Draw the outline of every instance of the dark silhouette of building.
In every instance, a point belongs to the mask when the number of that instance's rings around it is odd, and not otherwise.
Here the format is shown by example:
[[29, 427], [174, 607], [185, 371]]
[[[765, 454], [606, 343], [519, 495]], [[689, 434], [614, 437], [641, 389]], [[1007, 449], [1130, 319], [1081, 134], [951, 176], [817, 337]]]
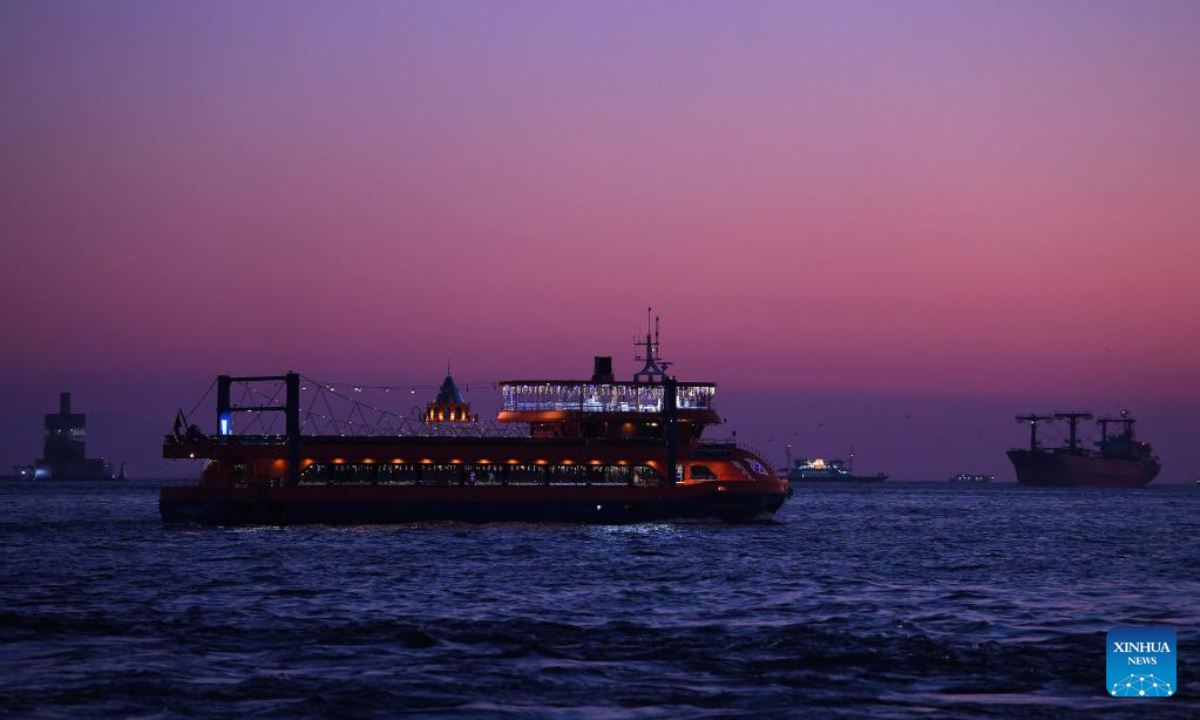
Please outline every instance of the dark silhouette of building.
[[111, 465], [101, 458], [88, 459], [85, 454], [86, 434], [86, 418], [84, 414], [71, 412], [71, 398], [69, 392], [61, 392], [59, 413], [45, 415], [45, 436], [43, 456], [35, 464], [35, 475], [37, 479], [50, 480], [105, 480], [112, 479]]

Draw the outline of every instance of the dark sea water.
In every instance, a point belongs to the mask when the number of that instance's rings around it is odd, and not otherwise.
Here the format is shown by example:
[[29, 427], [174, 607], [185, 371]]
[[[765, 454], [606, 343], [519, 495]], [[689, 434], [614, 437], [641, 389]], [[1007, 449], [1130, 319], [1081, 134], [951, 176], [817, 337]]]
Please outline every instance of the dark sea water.
[[[630, 526], [421, 526], [212, 529], [165, 527], [158, 520], [154, 483], [103, 486], [0, 485], [0, 714], [47, 716], [342, 716], [462, 713], [486, 716], [918, 715], [1200, 715], [1200, 488], [1165, 486], [1128, 491], [900, 484], [849, 488], [801, 487], [775, 524], [660, 523]], [[1179, 693], [1171, 699], [1110, 699], [1105, 693], [1104, 633], [1116, 624], [1170, 625], [1178, 632]]]

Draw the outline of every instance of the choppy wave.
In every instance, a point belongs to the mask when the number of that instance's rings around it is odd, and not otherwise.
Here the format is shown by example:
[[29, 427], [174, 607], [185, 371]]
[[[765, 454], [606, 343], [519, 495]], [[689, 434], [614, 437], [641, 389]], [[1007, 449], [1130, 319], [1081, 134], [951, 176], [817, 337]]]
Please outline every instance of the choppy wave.
[[[701, 523], [595, 527], [530, 525], [208, 529], [164, 527], [157, 521], [154, 488], [0, 487], [6, 511], [0, 521], [0, 714], [70, 717], [82, 715], [347, 716], [450, 713], [482, 716], [883, 715], [991, 715], [1196, 714], [1198, 614], [1200, 587], [1194, 550], [1200, 495], [1189, 488], [1150, 489], [1100, 503], [1096, 493], [1030, 491], [1003, 487], [896, 486], [802, 489], [775, 525], [729, 526]], [[1117, 700], [1104, 695], [1104, 632], [1116, 624], [1170, 624], [1180, 635], [1179, 695], [1168, 700]], [[1178, 542], [1144, 542], [1146, 526]], [[1134, 503], [1142, 529], [1125, 522]]]

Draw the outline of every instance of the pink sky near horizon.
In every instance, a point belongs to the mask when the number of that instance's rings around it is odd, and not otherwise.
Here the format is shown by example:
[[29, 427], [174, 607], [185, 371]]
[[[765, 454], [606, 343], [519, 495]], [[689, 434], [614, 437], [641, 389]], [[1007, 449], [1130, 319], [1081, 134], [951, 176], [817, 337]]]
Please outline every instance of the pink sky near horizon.
[[51, 3], [13, 2], [0, 7], [0, 329], [12, 341], [0, 356], [0, 375], [24, 387], [17, 413], [40, 413], [64, 382], [92, 388], [148, 376], [158, 388], [223, 372], [302, 369], [312, 374], [384, 383], [435, 383], [448, 359], [468, 378], [586, 374], [592, 354], [612, 354], [628, 373], [631, 337], [651, 304], [663, 316], [666, 348], [683, 377], [714, 380], [733, 390], [1074, 398], [1116, 405], [1151, 401], [1200, 406], [1200, 7], [1194, 3], [831, 3]]

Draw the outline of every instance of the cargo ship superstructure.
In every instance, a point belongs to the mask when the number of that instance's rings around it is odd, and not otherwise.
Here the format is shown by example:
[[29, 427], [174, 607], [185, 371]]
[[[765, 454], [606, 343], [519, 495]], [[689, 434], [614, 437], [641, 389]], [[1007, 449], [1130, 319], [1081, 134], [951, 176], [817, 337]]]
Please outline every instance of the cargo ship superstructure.
[[[702, 438], [705, 429], [722, 421], [714, 406], [715, 384], [677, 382], [658, 353], [658, 337], [646, 332], [644, 367], [630, 382], [614, 379], [611, 358], [596, 357], [592, 378], [583, 381], [517, 380], [495, 383], [501, 397], [496, 421], [490, 429], [479, 423], [449, 375], [420, 418], [418, 433], [303, 433], [301, 392], [313, 382], [295, 373], [271, 377], [219, 377], [217, 381], [217, 433], [208, 434], [177, 419], [176, 431], [164, 439], [165, 458], [208, 458], [199, 486], [161, 488], [160, 507], [163, 520], [215, 524], [387, 523], [420, 521], [631, 522], [680, 518], [709, 518], [733, 521], [754, 519], [777, 511], [788, 496], [788, 486], [760, 455], [734, 442]], [[274, 412], [285, 414], [284, 434], [235, 434], [232, 417], [238, 412]], [[280, 383], [286, 399], [280, 404], [239, 405], [232, 402], [232, 388], [242, 383]]]
[[[1069, 412], [1017, 416], [1016, 420], [1030, 426], [1030, 443], [1028, 449], [1012, 449], [1007, 454], [1015, 468], [1018, 484], [1040, 486], [1139, 487], [1150, 483], [1161, 471], [1161, 464], [1149, 443], [1138, 441], [1134, 432], [1135, 419], [1125, 410], [1117, 416], [1096, 419], [1102, 432], [1096, 451], [1083, 447], [1078, 438], [1079, 421], [1094, 419], [1093, 414], [1084, 412]], [[1069, 425], [1069, 438], [1066, 447], [1042, 448], [1038, 439], [1038, 426], [1064, 419]], [[1119, 428], [1114, 433], [1109, 426]]]

